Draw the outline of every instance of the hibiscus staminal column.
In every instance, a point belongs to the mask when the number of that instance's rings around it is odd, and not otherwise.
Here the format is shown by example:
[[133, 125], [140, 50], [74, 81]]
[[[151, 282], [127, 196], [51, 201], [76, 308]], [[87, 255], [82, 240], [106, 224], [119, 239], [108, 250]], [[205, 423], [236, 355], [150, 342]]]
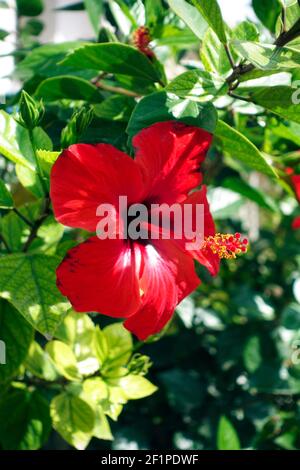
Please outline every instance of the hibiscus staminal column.
[[248, 241], [246, 238], [242, 239], [240, 233], [236, 233], [235, 235], [218, 233], [213, 236], [206, 237], [203, 244], [202, 249], [209, 249], [221, 259], [235, 259], [239, 255], [247, 252], [248, 246]]

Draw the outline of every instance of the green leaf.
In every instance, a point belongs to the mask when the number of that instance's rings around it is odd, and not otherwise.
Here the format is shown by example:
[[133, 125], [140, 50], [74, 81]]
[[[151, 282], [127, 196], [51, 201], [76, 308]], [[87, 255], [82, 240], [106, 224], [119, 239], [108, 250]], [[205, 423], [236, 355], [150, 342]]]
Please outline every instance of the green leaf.
[[103, 5], [102, 1], [96, 0], [84, 0], [85, 9], [86, 9], [90, 20], [96, 34], [98, 34], [99, 29], [100, 25], [100, 18], [103, 12]]
[[281, 122], [282, 123], [279, 123], [275, 126], [271, 128], [271, 133], [283, 139], [285, 139], [295, 143], [299, 148], [300, 146], [300, 125], [294, 122], [291, 122], [287, 124], [285, 124]]
[[0, 41], [4, 40], [7, 36], [9, 36], [10, 33], [2, 29], [0, 29]]
[[99, 439], [112, 441], [113, 437], [109, 423], [109, 422], [103, 411], [102, 411], [100, 407], [98, 407], [96, 414], [94, 431], [93, 432], [93, 436], [94, 436]]
[[89, 44], [81, 47], [70, 53], [61, 63], [64, 66], [68, 66], [83, 69], [92, 69], [105, 72], [120, 74], [143, 79], [152, 82], [160, 81], [161, 78], [156, 69], [147, 57], [134, 47], [120, 43], [103, 43], [101, 44]]
[[16, 164], [15, 168], [17, 177], [23, 187], [25, 188], [35, 196], [38, 198], [40, 198], [44, 197], [44, 190], [41, 183], [40, 179], [36, 172], [36, 171], [30, 169], [20, 164]]
[[241, 178], [233, 177], [228, 177], [222, 182], [222, 186], [231, 190], [241, 195], [254, 202], [264, 209], [267, 209], [273, 212], [278, 212], [278, 209], [272, 198], [268, 196], [258, 189], [251, 186]]
[[287, 86], [276, 86], [274, 87], [263, 87], [256, 89], [248, 89], [250, 92], [251, 101], [269, 110], [285, 119], [300, 123], [299, 91]]
[[[115, 21], [117, 25], [117, 27], [124, 36], [127, 36], [130, 32], [131, 29], [136, 29], [139, 27], [138, 20], [136, 17], [137, 15], [133, 14], [132, 9], [128, 5], [126, 1], [122, 0], [108, 0], [109, 7]], [[138, 3], [136, 5], [138, 9], [142, 3]]]
[[[300, 18], [300, 6], [298, 1], [296, 0], [281, 0], [285, 3], [286, 9], [286, 16], [285, 21], [286, 25], [286, 31], [290, 30]], [[280, 15], [279, 17], [278, 15], [278, 20], [276, 26], [276, 34], [279, 36], [283, 28], [282, 15]], [[299, 38], [295, 39], [297, 40], [291, 42], [291, 45], [292, 44], [299, 41]]]
[[53, 361], [57, 370], [67, 379], [73, 381], [80, 380], [81, 376], [78, 370], [77, 365], [76, 358], [72, 350], [69, 346], [64, 343], [60, 341], [55, 340], [50, 342], [46, 346], [46, 351], [49, 355]]
[[103, 330], [107, 343], [108, 347], [108, 361], [111, 367], [113, 366], [114, 369], [127, 363], [132, 353], [133, 344], [131, 334], [124, 327], [121, 323], [115, 323], [105, 327]]
[[89, 404], [80, 398], [67, 393], [61, 393], [52, 400], [50, 410], [54, 429], [71, 445], [80, 450], [85, 449], [89, 443], [93, 434], [95, 422], [95, 414]]
[[14, 207], [14, 203], [12, 197], [5, 184], [4, 181], [0, 180], [0, 209], [11, 209]]
[[57, 159], [60, 154], [60, 152], [54, 152], [46, 150], [37, 150], [36, 154], [40, 164], [40, 166], [43, 172], [43, 174], [47, 174], [45, 175], [50, 176], [51, 170], [53, 165]]
[[34, 171], [34, 157], [28, 133], [28, 131], [17, 124], [13, 117], [8, 114], [4, 111], [0, 111], [0, 153], [14, 163], [20, 164]]
[[147, 79], [129, 76], [127, 75], [115, 74], [114, 77], [116, 81], [110, 84], [113, 86], [119, 86], [139, 94], [142, 95], [150, 94], [156, 90], [155, 84]]
[[162, 0], [145, 0], [144, 2], [145, 6], [145, 10], [146, 22], [147, 25], [156, 25], [159, 21], [163, 20], [165, 12], [164, 5], [162, 4]]
[[131, 138], [144, 128], [158, 122], [173, 120], [177, 120], [186, 124], [202, 128], [212, 133], [214, 132], [217, 120], [217, 114], [214, 106], [210, 103], [197, 103], [188, 99], [183, 99], [179, 98], [173, 94], [160, 91], [145, 97], [137, 104], [128, 125], [127, 132], [130, 138]]
[[94, 345], [94, 341], [96, 332], [93, 322], [87, 314], [83, 314], [72, 311], [70, 311], [58, 328], [55, 335], [56, 337], [70, 346], [75, 356], [77, 363], [77, 368], [82, 375], [89, 375], [95, 373], [99, 368], [99, 363], [97, 359], [96, 352]]
[[186, 0], [168, 0], [169, 5], [171, 9], [175, 12], [177, 16], [183, 20], [184, 22], [199, 39], [203, 39], [203, 37], [207, 29], [208, 25], [201, 14], [197, 10], [194, 6], [189, 4]]
[[124, 96], [112, 95], [106, 99], [101, 103], [94, 106], [94, 112], [97, 117], [104, 119], [116, 121], [127, 122], [129, 121], [131, 115], [135, 105], [136, 104], [134, 99], [129, 97]]
[[296, 432], [286, 432], [275, 439], [275, 443], [284, 449], [290, 451], [297, 451], [297, 444], [295, 443], [296, 437]]
[[14, 376], [25, 359], [29, 349], [30, 344], [33, 339], [33, 329], [24, 319], [14, 307], [4, 300], [0, 299], [0, 320], [1, 330], [0, 334], [1, 341], [3, 341], [5, 345], [5, 364], [0, 363], [0, 382], [5, 382]]
[[265, 27], [274, 33], [275, 31], [276, 22], [282, 10], [282, 6], [280, 0], [252, 0], [252, 5], [255, 12], [257, 16]]
[[33, 133], [34, 145], [36, 150], [44, 150], [52, 153], [53, 147], [52, 141], [46, 132], [40, 127], [37, 127], [33, 129]]
[[94, 342], [95, 353], [101, 367], [105, 362], [106, 360], [109, 356], [109, 348], [108, 341], [105, 334], [104, 333], [100, 328], [101, 327], [97, 326], [95, 331]]
[[220, 139], [222, 144], [223, 150], [226, 154], [235, 159], [239, 160], [249, 167], [260, 172], [272, 177], [277, 176], [275, 171], [267, 162], [259, 150], [244, 136], [235, 129], [219, 119], [215, 136]]
[[239, 213], [239, 209], [243, 206], [243, 201], [241, 197], [236, 193], [230, 190], [220, 187], [215, 188], [209, 188], [209, 195], [210, 209], [214, 220], [222, 220], [230, 218], [234, 219], [235, 216]]
[[21, 16], [27, 16], [31, 17], [38, 16], [43, 12], [44, 8], [43, 0], [16, 0], [18, 15]]
[[201, 60], [205, 68], [209, 72], [213, 72], [219, 75], [225, 75], [231, 70], [231, 66], [223, 45], [219, 40], [217, 36], [211, 28], [209, 28], [204, 36], [200, 51]]
[[90, 403], [92, 407], [96, 407], [96, 405], [101, 405], [102, 401], [108, 398], [109, 392], [107, 385], [102, 378], [99, 377], [87, 378], [83, 383], [83, 388], [82, 393], [85, 400]]
[[52, 77], [45, 80], [40, 83], [35, 93], [35, 97], [42, 98], [44, 102], [49, 102], [68, 99], [73, 100], [81, 100], [93, 103], [101, 102], [102, 98], [98, 88], [90, 83], [89, 81], [79, 77], [69, 76], [65, 75], [65, 76]]
[[224, 24], [221, 11], [219, 6], [217, 0], [192, 0], [192, 2], [199, 12], [216, 34], [221, 42], [221, 43], [225, 44], [227, 41]]
[[68, 5], [63, 6], [56, 8], [55, 7], [55, 11], [81, 11], [85, 10], [85, 6], [83, 1], [79, 1]]
[[245, 366], [248, 372], [253, 373], [257, 370], [262, 363], [263, 359], [261, 353], [261, 344], [259, 336], [255, 335], [253, 335], [248, 339], [243, 351], [243, 358]]
[[181, 98], [187, 98], [194, 101], [204, 102], [209, 101], [216, 97], [226, 93], [228, 89], [226, 82], [219, 77], [208, 72], [192, 70], [193, 71], [188, 71], [182, 74], [177, 77], [166, 86], [166, 91], [172, 93]]
[[224, 416], [222, 416], [219, 422], [217, 433], [217, 446], [218, 450], [240, 450], [240, 444], [238, 436], [233, 426], [229, 420]]
[[88, 402], [93, 409], [95, 414], [95, 424], [93, 432], [93, 436], [99, 438], [97, 439], [112, 440], [113, 438], [109, 423], [102, 409], [103, 400], [107, 400], [109, 391], [108, 387], [104, 381], [99, 377], [95, 377], [85, 380], [83, 384], [83, 390], [81, 396], [86, 402]]
[[299, 331], [300, 327], [300, 305], [297, 303], [289, 303], [284, 309], [281, 316], [281, 323], [286, 329], [291, 330]]
[[95, 327], [90, 317], [86, 314], [78, 313], [72, 310], [66, 315], [63, 321], [59, 326], [57, 330], [55, 335], [57, 338], [73, 347], [78, 345], [82, 340], [82, 334], [87, 331], [94, 331]]
[[44, 23], [41, 21], [37, 19], [31, 19], [27, 21], [25, 26], [22, 31], [22, 34], [26, 34], [34, 36], [39, 36], [42, 32], [44, 28]]
[[2, 397], [0, 404], [0, 442], [3, 449], [8, 450], [38, 450], [47, 441], [51, 428], [51, 422], [49, 412], [49, 406], [47, 402], [38, 391], [31, 391], [23, 389], [12, 389]]
[[151, 395], [157, 391], [157, 387], [153, 385], [150, 381], [143, 377], [138, 375], [128, 375], [120, 379], [119, 384], [122, 388], [127, 398], [131, 400], [136, 399], [140, 399]]
[[[29, 235], [29, 228], [26, 222], [19, 217], [15, 212], [11, 212], [2, 218], [0, 227], [2, 235], [6, 241], [11, 251], [15, 253], [22, 251], [24, 245]], [[42, 251], [44, 252], [50, 249], [54, 249], [64, 233], [64, 227], [55, 221], [53, 216], [48, 216], [42, 225], [38, 230], [36, 239], [32, 242], [31, 249]], [[26, 219], [32, 223], [37, 220], [41, 212], [41, 201], [35, 203], [31, 203], [18, 208], [18, 210]]]
[[70, 305], [61, 295], [56, 286], [55, 271], [60, 259], [53, 256], [48, 256], [40, 254], [29, 254], [23, 254], [9, 255], [1, 258], [0, 269], [0, 297], [7, 299], [25, 318], [33, 327], [43, 334], [48, 335], [52, 335], [68, 310], [70, 309]]
[[[11, 211], [0, 220], [1, 224], [1, 233], [10, 249], [13, 252], [17, 252], [21, 251], [24, 244], [29, 235], [29, 227], [15, 212]], [[41, 209], [41, 205], [40, 202], [28, 204], [18, 208], [19, 212], [31, 222], [33, 222], [37, 219]]]
[[254, 42], [244, 41], [238, 41], [234, 40], [231, 43], [242, 58], [247, 59], [257, 67], [263, 70], [277, 70], [289, 68], [298, 68], [300, 60], [300, 52], [288, 47], [278, 47], [266, 44], [259, 44]]
[[33, 341], [30, 346], [25, 365], [30, 372], [30, 373], [39, 378], [46, 380], [50, 382], [56, 380], [58, 377], [58, 372], [52, 360], [47, 352], [43, 350], [37, 342]]
[[257, 41], [259, 38], [259, 32], [255, 24], [249, 21], [244, 21], [242, 22], [236, 26], [232, 33], [232, 35], [236, 40], [241, 41]]
[[[71, 67], [63, 67], [59, 64], [66, 56], [66, 54], [81, 46], [83, 42], [77, 41], [72, 42], [68, 42], [57, 44], [48, 44], [35, 48], [30, 52], [26, 56], [17, 66], [15, 71], [16, 77], [24, 81], [30, 80], [35, 77], [49, 77], [59, 75], [67, 75], [71, 73], [74, 75], [79, 75], [78, 71], [76, 72]], [[96, 75], [96, 70], [90, 76]]]

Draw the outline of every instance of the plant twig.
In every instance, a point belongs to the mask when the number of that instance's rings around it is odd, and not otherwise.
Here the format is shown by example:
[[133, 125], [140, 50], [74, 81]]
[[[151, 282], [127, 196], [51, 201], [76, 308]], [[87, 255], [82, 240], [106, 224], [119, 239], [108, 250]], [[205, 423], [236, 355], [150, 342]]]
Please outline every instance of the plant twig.
[[236, 66], [234, 61], [228, 44], [226, 43], [224, 43], [225, 52], [226, 52], [228, 59], [233, 70], [235, 70]]
[[18, 209], [14, 207], [13, 210], [20, 219], [24, 221], [23, 222], [27, 224], [28, 226], [33, 227], [33, 223], [26, 218]]
[[121, 87], [108, 85], [109, 84], [104, 84], [103, 82], [99, 81], [94, 85], [98, 88], [102, 89], [106, 91], [112, 92], [123, 95], [131, 97], [140, 97], [140, 95], [132, 91], [125, 89]]
[[11, 250], [8, 244], [2, 234], [0, 234], [0, 240], [3, 244], [8, 253], [11, 253]]
[[[231, 91], [238, 86], [238, 84], [240, 77], [252, 71], [256, 68], [253, 64], [249, 63], [250, 64], [244, 64], [240, 63], [239, 65], [235, 67], [232, 73], [226, 80], [227, 84], [228, 84]], [[300, 18], [291, 29], [287, 32], [283, 31], [273, 44], [279, 48], [284, 46], [296, 38], [300, 35]]]
[[27, 252], [37, 235], [37, 233], [39, 229], [43, 223], [45, 219], [49, 216], [50, 212], [50, 202], [51, 202], [49, 197], [48, 196], [45, 200], [45, 204], [44, 209], [41, 214], [39, 218], [35, 221], [32, 227], [31, 231], [22, 251]]
[[229, 96], [233, 98], [247, 102], [251, 102], [251, 99], [249, 97], [245, 97], [234, 93], [230, 90], [229, 89], [228, 94]]

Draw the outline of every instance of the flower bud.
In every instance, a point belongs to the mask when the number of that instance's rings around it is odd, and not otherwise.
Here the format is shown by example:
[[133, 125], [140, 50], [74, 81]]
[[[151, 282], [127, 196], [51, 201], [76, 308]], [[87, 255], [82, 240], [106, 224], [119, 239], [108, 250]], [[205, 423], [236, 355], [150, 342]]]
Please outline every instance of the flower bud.
[[62, 130], [61, 141], [62, 147], [65, 148], [73, 144], [77, 143], [80, 137], [86, 130], [90, 124], [94, 115], [92, 107], [88, 109], [84, 108], [79, 111], [75, 111], [66, 127]]
[[19, 113], [16, 119], [19, 124], [26, 128], [31, 130], [38, 127], [44, 115], [45, 110], [42, 102], [38, 102], [33, 99], [27, 92], [23, 90], [21, 96], [19, 104]]
[[131, 359], [128, 365], [128, 369], [130, 374], [137, 375], [146, 375], [152, 365], [152, 363], [149, 357], [144, 355], [138, 354], [134, 354]]

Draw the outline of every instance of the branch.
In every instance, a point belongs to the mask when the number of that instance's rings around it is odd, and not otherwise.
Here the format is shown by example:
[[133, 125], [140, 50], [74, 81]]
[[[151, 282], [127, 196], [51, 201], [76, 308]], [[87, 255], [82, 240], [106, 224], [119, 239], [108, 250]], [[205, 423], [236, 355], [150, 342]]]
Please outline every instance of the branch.
[[2, 242], [8, 253], [11, 253], [11, 250], [8, 244], [2, 234], [0, 234], [0, 241]]
[[105, 84], [102, 82], [99, 81], [94, 85], [98, 88], [102, 89], [106, 91], [112, 92], [123, 95], [136, 98], [136, 97], [140, 97], [140, 95], [136, 93], [129, 90], [125, 89], [121, 87], [116, 87], [106, 84]]
[[235, 70], [236, 66], [234, 61], [228, 44], [226, 43], [224, 43], [225, 52], [226, 52], [228, 59], [233, 70]]
[[33, 227], [33, 223], [26, 218], [17, 208], [13, 208], [13, 210], [20, 219], [24, 221], [23, 222], [27, 224], [28, 226]]
[[39, 218], [35, 221], [32, 227], [31, 231], [22, 251], [27, 252], [37, 235], [37, 233], [39, 229], [43, 223], [45, 219], [49, 216], [50, 212], [50, 199], [48, 196], [45, 200], [45, 206], [43, 211]]
[[[249, 63], [250, 64], [241, 64], [235, 67], [232, 73], [226, 80], [230, 90], [233, 90], [236, 83], [240, 77], [256, 69], [253, 64]], [[278, 47], [282, 47], [298, 37], [300, 34], [300, 18], [291, 29], [287, 32], [283, 31], [273, 44]]]

